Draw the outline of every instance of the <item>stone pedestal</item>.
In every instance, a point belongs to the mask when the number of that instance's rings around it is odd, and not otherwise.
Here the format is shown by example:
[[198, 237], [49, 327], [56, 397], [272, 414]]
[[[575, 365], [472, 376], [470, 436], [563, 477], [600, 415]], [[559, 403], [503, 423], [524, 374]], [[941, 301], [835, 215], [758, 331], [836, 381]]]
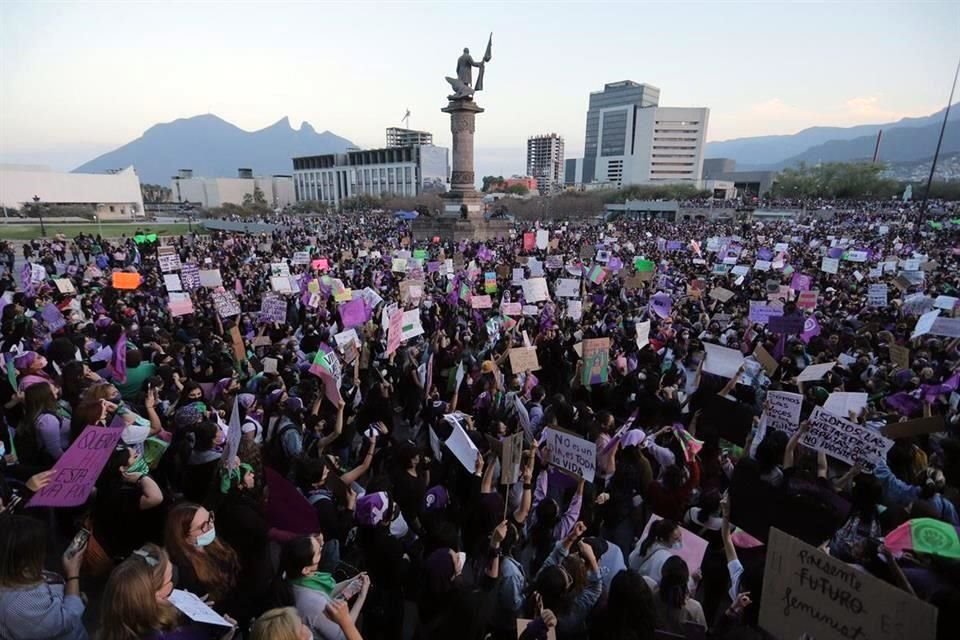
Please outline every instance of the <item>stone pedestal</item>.
[[457, 216], [425, 217], [421, 216], [413, 221], [412, 230], [415, 239], [428, 242], [437, 237], [444, 241], [476, 240], [480, 241], [495, 240], [508, 240], [513, 224], [508, 221], [500, 219], [485, 221], [482, 216], [478, 219], [461, 219]]
[[444, 215], [461, 217], [462, 207], [466, 206], [468, 220], [483, 220], [483, 209], [482, 196], [475, 188], [474, 157], [475, 116], [485, 111], [471, 99], [451, 99], [446, 107], [440, 110], [451, 115], [452, 161], [450, 190], [444, 196]]

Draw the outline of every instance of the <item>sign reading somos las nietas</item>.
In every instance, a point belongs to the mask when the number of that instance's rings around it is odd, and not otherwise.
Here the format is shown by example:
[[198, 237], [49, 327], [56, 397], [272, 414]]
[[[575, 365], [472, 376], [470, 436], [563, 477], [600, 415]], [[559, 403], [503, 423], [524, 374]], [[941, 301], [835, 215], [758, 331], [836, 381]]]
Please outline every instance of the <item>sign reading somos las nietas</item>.
[[810, 638], [817, 640], [933, 640], [936, 636], [937, 611], [935, 607], [867, 573], [860, 571], [773, 527], [769, 536], [759, 621], [760, 627], [780, 640], [796, 640]]

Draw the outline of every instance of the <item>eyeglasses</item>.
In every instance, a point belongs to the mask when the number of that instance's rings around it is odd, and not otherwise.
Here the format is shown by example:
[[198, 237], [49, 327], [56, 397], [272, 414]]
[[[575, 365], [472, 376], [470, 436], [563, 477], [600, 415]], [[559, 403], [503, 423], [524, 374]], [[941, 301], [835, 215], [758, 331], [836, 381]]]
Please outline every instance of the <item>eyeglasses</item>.
[[214, 527], [215, 517], [214, 512], [210, 510], [208, 519], [199, 526], [201, 533], [205, 533], [210, 531]]

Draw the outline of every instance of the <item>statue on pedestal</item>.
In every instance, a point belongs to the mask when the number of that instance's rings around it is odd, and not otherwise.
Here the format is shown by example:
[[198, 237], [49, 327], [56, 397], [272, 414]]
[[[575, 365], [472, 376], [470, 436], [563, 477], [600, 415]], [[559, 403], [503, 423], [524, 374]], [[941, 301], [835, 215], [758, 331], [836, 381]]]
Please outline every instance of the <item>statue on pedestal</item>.
[[[483, 90], [483, 83], [485, 68], [485, 64], [491, 60], [492, 33], [491, 33], [484, 56], [479, 64], [472, 58], [468, 48], [464, 48], [463, 53], [457, 60], [457, 78], [446, 77], [447, 82], [451, 85], [455, 93], [447, 98], [451, 100], [470, 100], [475, 92]], [[474, 87], [472, 80], [472, 70], [475, 66], [479, 69], [477, 81]]]

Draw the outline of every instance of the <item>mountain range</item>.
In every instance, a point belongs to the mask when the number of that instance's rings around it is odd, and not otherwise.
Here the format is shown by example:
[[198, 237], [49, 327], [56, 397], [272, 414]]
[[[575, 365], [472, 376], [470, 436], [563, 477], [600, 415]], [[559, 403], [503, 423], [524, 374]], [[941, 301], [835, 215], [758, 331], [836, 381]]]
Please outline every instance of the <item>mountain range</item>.
[[[777, 170], [804, 162], [811, 164], [822, 162], [868, 160], [873, 157], [878, 131], [883, 130], [878, 157], [880, 161], [892, 163], [926, 160], [933, 156], [944, 114], [942, 110], [929, 116], [903, 119], [892, 123], [864, 125], [849, 127], [811, 127], [790, 135], [776, 135], [742, 138], [707, 143], [705, 151], [706, 158], [729, 158], [737, 160], [737, 170]], [[960, 152], [960, 104], [952, 106], [940, 153]]]
[[114, 150], [99, 156], [76, 168], [74, 172], [98, 173], [134, 165], [142, 183], [167, 185], [179, 169], [192, 169], [195, 176], [218, 177], [236, 177], [238, 168], [251, 168], [255, 175], [292, 174], [291, 157], [343, 152], [354, 143], [328, 131], [317, 133], [309, 123], [304, 122], [299, 129], [293, 129], [287, 116], [265, 128], [253, 132], [246, 131], [212, 114], [206, 114], [155, 125], [146, 130], [140, 137]]

